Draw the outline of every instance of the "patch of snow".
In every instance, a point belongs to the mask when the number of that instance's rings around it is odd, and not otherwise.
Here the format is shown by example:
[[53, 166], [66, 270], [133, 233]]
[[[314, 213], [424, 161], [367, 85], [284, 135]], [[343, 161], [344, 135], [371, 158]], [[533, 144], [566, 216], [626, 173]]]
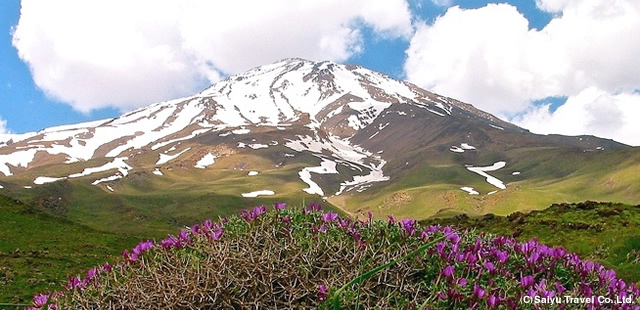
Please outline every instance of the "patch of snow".
[[241, 128], [243, 129], [238, 129], [232, 130], [232, 133], [238, 135], [247, 134], [251, 132], [251, 130], [249, 129]]
[[4, 188], [1, 184], [0, 187], [0, 189], [3, 189]]
[[473, 146], [466, 143], [461, 143], [459, 147], [457, 146], [451, 146], [450, 151], [457, 153], [464, 153], [466, 149], [467, 150], [473, 150], [477, 149]]
[[459, 146], [463, 149], [466, 150], [474, 150], [477, 148], [473, 146], [468, 144], [469, 143], [463, 143]]
[[[354, 188], [358, 187], [363, 190], [371, 186], [371, 183], [377, 182], [388, 181], [390, 178], [384, 175], [383, 168], [386, 163], [387, 162], [379, 157], [376, 158], [380, 161], [378, 165], [370, 164], [369, 168], [371, 169], [368, 175], [355, 175], [352, 181], [348, 181], [342, 182], [339, 190], [335, 195], [339, 195], [345, 191], [348, 191]], [[358, 192], [362, 192], [359, 189]]]
[[229, 132], [221, 133], [218, 135], [221, 137], [225, 137], [233, 133], [231, 131], [227, 131]]
[[329, 119], [342, 112], [344, 108], [344, 106], [339, 106], [338, 108], [334, 110], [327, 114], [327, 115], [324, 120]]
[[215, 159], [217, 158], [214, 154], [210, 153], [209, 153], [205, 155], [196, 163], [195, 168], [204, 169], [208, 166], [209, 166], [215, 163]]
[[479, 195], [479, 191], [478, 193], [473, 187], [461, 187], [460, 189], [467, 192], [471, 195]]
[[267, 148], [270, 146], [263, 144], [249, 144], [248, 146], [253, 149], [258, 149]]
[[97, 185], [104, 182], [114, 181], [119, 179], [123, 177], [123, 176], [117, 173], [115, 175], [111, 176], [96, 180], [90, 184], [95, 185]]
[[500, 130], [504, 130], [505, 129], [501, 127], [493, 124], [489, 124], [490, 126], [496, 129]]
[[311, 173], [324, 174], [338, 174], [338, 171], [336, 169], [336, 163], [333, 161], [324, 158], [319, 167], [308, 167], [303, 169], [298, 173], [302, 181], [306, 183], [309, 187], [302, 190], [310, 194], [317, 194], [324, 197], [324, 192], [315, 182], [311, 180]]
[[32, 186], [24, 186], [25, 189], [32, 189]]
[[111, 186], [107, 185], [106, 188], [110, 190], [112, 192], [114, 192], [114, 190]]
[[495, 163], [491, 166], [483, 167], [478, 167], [468, 166], [466, 167], [468, 170], [478, 174], [486, 178], [486, 181], [490, 184], [500, 189], [506, 189], [506, 187], [502, 181], [486, 173], [486, 172], [491, 171], [495, 171], [500, 169], [506, 166], [506, 162], [500, 161]]
[[358, 130], [365, 127], [360, 121], [358, 117], [356, 115], [352, 115], [348, 117], [348, 126], [356, 130]]
[[284, 156], [287, 157], [295, 157], [295, 155], [293, 154], [285, 153]]
[[33, 182], [34, 184], [41, 185], [47, 183], [51, 183], [60, 180], [66, 179], [65, 177], [61, 177], [57, 178], [53, 177], [49, 177], [39, 176]]
[[157, 168], [153, 171], [153, 174], [160, 176], [164, 175], [163, 174], [160, 170], [161, 169]]
[[257, 171], [249, 171], [248, 174], [248, 176], [254, 176], [259, 174], [259, 172]]
[[268, 196], [275, 195], [275, 192], [270, 190], [259, 190], [261, 191], [256, 191], [248, 193], [241, 193], [242, 197], [247, 197], [254, 198], [260, 196]]
[[519, 175], [522, 173], [519, 171], [516, 171], [512, 172], [512, 175]]
[[492, 191], [486, 194], [488, 195], [492, 195], [498, 192], [499, 191], [496, 190]]
[[117, 169], [124, 176], [128, 175], [128, 170], [134, 169], [125, 162], [129, 157], [116, 157], [113, 161], [98, 167], [85, 168], [81, 173], [72, 174], [67, 177], [71, 178], [75, 178], [90, 175], [94, 173], [106, 171], [113, 169]]
[[156, 165], [161, 165], [166, 163], [178, 157], [189, 150], [190, 150], [190, 146], [182, 151], [174, 155], [160, 154], [159, 155], [159, 159], [156, 163]]
[[8, 165], [10, 165], [18, 167], [18, 166], [26, 168], [28, 164], [32, 162], [38, 150], [36, 149], [27, 149], [29, 150], [20, 151], [9, 154], [0, 155], [0, 170], [5, 176], [9, 176], [13, 175]]

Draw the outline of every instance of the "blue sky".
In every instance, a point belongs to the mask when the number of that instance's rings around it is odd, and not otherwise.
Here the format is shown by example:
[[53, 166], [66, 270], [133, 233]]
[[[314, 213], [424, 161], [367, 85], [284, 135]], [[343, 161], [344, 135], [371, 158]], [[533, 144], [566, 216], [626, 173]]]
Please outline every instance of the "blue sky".
[[269, 2], [249, 0], [221, 5], [210, 1], [83, 1], [5, 0], [0, 7], [0, 134], [35, 131], [52, 126], [115, 117], [124, 112], [156, 102], [193, 94], [226, 76], [288, 57], [296, 57], [356, 64], [406, 80], [432, 91], [467, 102], [537, 133], [590, 134], [614, 139], [632, 145], [640, 145], [640, 123], [634, 119], [640, 112], [640, 20], [640, 4], [635, 0], [525, 0], [513, 1], [439, 0], [353, 0], [347, 4], [339, 0], [305, 1], [278, 0]]

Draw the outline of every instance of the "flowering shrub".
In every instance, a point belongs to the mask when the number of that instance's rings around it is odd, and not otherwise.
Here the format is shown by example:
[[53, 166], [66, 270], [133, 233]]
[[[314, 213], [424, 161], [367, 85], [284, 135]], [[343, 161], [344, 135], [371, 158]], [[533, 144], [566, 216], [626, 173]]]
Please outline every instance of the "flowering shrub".
[[441, 226], [422, 227], [414, 220], [396, 220], [389, 216], [389, 221], [353, 220], [334, 213], [322, 213], [317, 203], [298, 211], [287, 209], [284, 204], [277, 204], [271, 212], [265, 206], [243, 211], [237, 216], [223, 219], [216, 223], [207, 220], [158, 242], [144, 241], [131, 250], [124, 250], [121, 261], [91, 269], [84, 277], [71, 277], [64, 291], [34, 295], [32, 309], [52, 309], [247, 308], [305, 308], [460, 309], [624, 309], [639, 310], [640, 289], [617, 278], [615, 272], [590, 261], [585, 261], [561, 248], [552, 248], [533, 240], [522, 243], [510, 238], [493, 236]]

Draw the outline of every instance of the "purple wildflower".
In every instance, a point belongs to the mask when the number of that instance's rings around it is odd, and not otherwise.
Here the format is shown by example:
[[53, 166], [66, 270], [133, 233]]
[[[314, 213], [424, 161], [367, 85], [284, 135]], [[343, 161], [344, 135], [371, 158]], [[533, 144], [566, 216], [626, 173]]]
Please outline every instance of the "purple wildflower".
[[504, 251], [497, 250], [495, 255], [496, 255], [497, 260], [502, 264], [506, 263], [506, 260], [507, 262], [509, 256], [508, 252]]
[[455, 270], [455, 267], [451, 265], [445, 267], [442, 272], [442, 275], [448, 278], [450, 278], [452, 277]]
[[478, 285], [476, 283], [473, 288], [473, 295], [478, 299], [483, 299], [486, 293], [487, 292]]
[[415, 230], [415, 225], [416, 221], [412, 219], [403, 219], [402, 221], [401, 219], [400, 225], [404, 230], [407, 235], [410, 236], [414, 234]]
[[211, 241], [215, 241], [221, 238], [223, 234], [224, 231], [223, 228], [220, 227], [217, 231], [214, 231], [210, 232], [209, 236]]
[[388, 225], [389, 227], [395, 224], [395, 218], [391, 215], [387, 215], [388, 221]]
[[202, 224], [202, 229], [206, 232], [210, 231], [213, 226], [211, 220], [207, 219]]
[[70, 276], [69, 281], [66, 287], [68, 290], [79, 289], [84, 289], [86, 286], [86, 282], [80, 279], [81, 278], [77, 276], [75, 277], [71, 277]]
[[191, 229], [190, 228], [192, 234], [195, 235], [199, 234], [201, 230], [199, 225], [196, 224], [192, 226]]
[[49, 296], [50, 295], [44, 294], [38, 294], [40, 295], [35, 295], [33, 298], [33, 302], [35, 307], [40, 308], [44, 306], [48, 302]]
[[453, 233], [447, 235], [446, 239], [450, 241], [450, 242], [454, 244], [458, 244], [459, 243], [461, 239], [457, 233], [453, 232]]
[[524, 277], [520, 279], [520, 281], [522, 288], [526, 288], [534, 284], [535, 282], [535, 278], [534, 280], [533, 276], [529, 275], [529, 276]]
[[309, 206], [309, 210], [312, 212], [318, 212], [322, 211], [322, 206], [318, 203], [314, 202], [310, 202]]
[[320, 301], [324, 301], [326, 298], [328, 290], [326, 286], [324, 285], [319, 285], [318, 288], [318, 298]]
[[112, 266], [108, 263], [106, 263], [100, 267], [100, 271], [110, 272], [112, 270]]
[[487, 299], [487, 304], [489, 308], [494, 308], [498, 303], [498, 298], [496, 296], [492, 295], [490, 295]]
[[277, 210], [281, 211], [285, 209], [286, 207], [286, 203], [281, 202], [275, 203], [274, 209], [275, 208]]
[[324, 222], [331, 222], [337, 219], [338, 215], [339, 214], [335, 213], [331, 212], [332, 213], [326, 213], [322, 215], [322, 218]]
[[180, 247], [180, 243], [176, 237], [172, 235], [168, 235], [167, 239], [162, 240], [161, 242], [161, 246], [166, 249], [172, 248], [175, 247], [179, 248]]
[[485, 261], [484, 266], [490, 274], [494, 274], [496, 272], [496, 268], [494, 264], [491, 262], [486, 262]]
[[99, 270], [96, 268], [92, 268], [87, 271], [87, 280], [91, 280], [92, 279], [98, 274]]

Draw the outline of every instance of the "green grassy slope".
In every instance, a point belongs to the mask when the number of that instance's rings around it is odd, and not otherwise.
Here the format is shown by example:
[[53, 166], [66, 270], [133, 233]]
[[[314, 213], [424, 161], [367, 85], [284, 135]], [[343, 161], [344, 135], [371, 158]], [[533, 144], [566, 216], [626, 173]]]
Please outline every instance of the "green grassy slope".
[[70, 274], [83, 273], [97, 264], [112, 260], [116, 256], [120, 254], [123, 249], [131, 247], [141, 240], [137, 237], [118, 235], [95, 230], [58, 217], [52, 216], [33, 209], [22, 203], [0, 194], [0, 303], [23, 303], [30, 300], [34, 292], [60, 288], [52, 285], [62, 282]]
[[[507, 150], [501, 156], [491, 150], [480, 151], [472, 158], [464, 158], [456, 154], [433, 151], [422, 160], [401, 171], [387, 183], [383, 182], [375, 184], [373, 188], [362, 193], [349, 193], [343, 197], [331, 198], [331, 202], [350, 211], [372, 211], [377, 218], [384, 218], [388, 213], [400, 217], [424, 219], [437, 215], [449, 216], [461, 213], [480, 215], [488, 213], [507, 215], [516, 211], [541, 210], [555, 202], [575, 202], [588, 200], [615, 201], [631, 204], [640, 203], [640, 155], [637, 149], [585, 152], [580, 150], [537, 148]], [[488, 173], [505, 182], [507, 189], [501, 190], [486, 182], [484, 178], [465, 169], [465, 162], [475, 162], [477, 166], [488, 165], [500, 160], [508, 162], [504, 168]], [[481, 195], [471, 195], [461, 190], [463, 186], [473, 187]], [[389, 161], [389, 170], [399, 170], [397, 163]], [[513, 175], [517, 171], [521, 174]]]

